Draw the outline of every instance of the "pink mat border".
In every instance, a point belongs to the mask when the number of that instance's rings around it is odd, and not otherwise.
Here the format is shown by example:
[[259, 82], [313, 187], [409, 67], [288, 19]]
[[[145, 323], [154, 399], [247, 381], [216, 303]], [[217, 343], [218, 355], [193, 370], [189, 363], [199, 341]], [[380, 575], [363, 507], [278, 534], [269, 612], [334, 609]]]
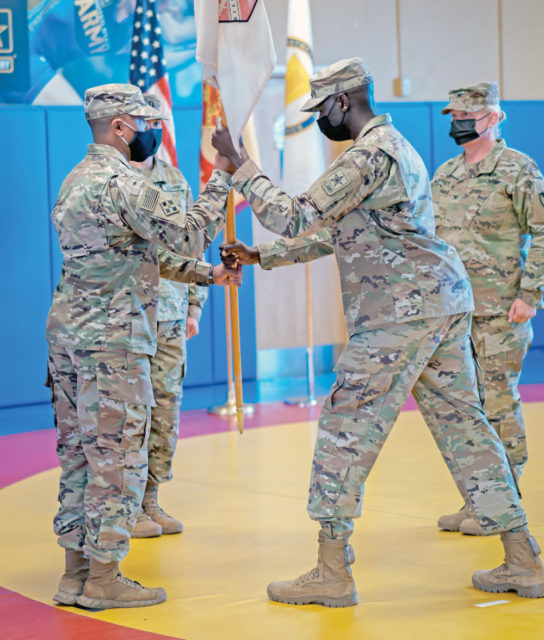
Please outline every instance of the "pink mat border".
[[[55, 429], [40, 430], [0, 436], [0, 489], [36, 474], [58, 466], [55, 445]], [[253, 416], [245, 418], [245, 429], [249, 429], [305, 421], [317, 420], [320, 407], [301, 408], [294, 406], [287, 406], [282, 402], [258, 403]], [[180, 439], [237, 430], [236, 418], [225, 419], [208, 414], [206, 410], [181, 411]], [[521, 398], [525, 402], [544, 402], [544, 384], [520, 385]], [[411, 395], [403, 410], [409, 411], [418, 409]]]

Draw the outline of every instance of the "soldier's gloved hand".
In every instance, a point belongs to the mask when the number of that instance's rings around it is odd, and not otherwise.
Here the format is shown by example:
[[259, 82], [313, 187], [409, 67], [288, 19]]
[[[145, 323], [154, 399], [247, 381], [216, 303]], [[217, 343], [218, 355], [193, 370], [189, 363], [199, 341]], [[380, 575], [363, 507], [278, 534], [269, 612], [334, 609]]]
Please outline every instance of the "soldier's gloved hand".
[[217, 126], [215, 131], [212, 135], [212, 146], [218, 151], [220, 155], [227, 157], [235, 168], [238, 169], [249, 158], [248, 154], [240, 139], [240, 152], [236, 151], [232, 142], [229, 130], [221, 126], [220, 122], [217, 122]]
[[239, 265], [248, 265], [260, 263], [260, 253], [258, 247], [249, 247], [237, 239], [234, 243], [228, 244], [223, 244], [220, 246], [221, 258], [224, 264], [228, 266]]
[[229, 268], [223, 264], [220, 264], [213, 267], [212, 275], [214, 284], [225, 286], [229, 285], [240, 286], [242, 283], [243, 278], [242, 267], [238, 266], [233, 268]]

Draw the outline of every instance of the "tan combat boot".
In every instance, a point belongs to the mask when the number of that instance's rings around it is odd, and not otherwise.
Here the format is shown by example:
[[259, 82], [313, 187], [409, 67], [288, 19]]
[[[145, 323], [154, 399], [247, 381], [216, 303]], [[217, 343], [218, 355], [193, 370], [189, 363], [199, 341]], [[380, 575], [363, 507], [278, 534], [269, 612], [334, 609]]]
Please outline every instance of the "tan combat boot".
[[458, 530], [463, 533], [468, 535], [479, 536], [484, 536], [485, 534], [479, 522], [475, 517], [469, 516], [460, 523]]
[[78, 550], [65, 549], [65, 572], [60, 580], [57, 593], [53, 596], [53, 600], [59, 603], [72, 606], [83, 591], [84, 585], [89, 573], [89, 560], [85, 556], [82, 551]]
[[447, 531], [459, 531], [459, 525], [466, 519], [472, 517], [465, 504], [457, 513], [441, 516], [438, 520], [437, 525], [439, 529]]
[[534, 598], [544, 597], [544, 567], [539, 557], [541, 551], [536, 541], [526, 529], [520, 533], [506, 532], [500, 534], [505, 551], [505, 560], [503, 564], [496, 568], [489, 571], [481, 570], [474, 573], [472, 580], [474, 587], [487, 592], [498, 593], [514, 591], [521, 597]]
[[344, 539], [329, 539], [320, 534], [319, 541], [318, 562], [315, 568], [293, 580], [272, 582], [267, 589], [268, 596], [271, 600], [288, 604], [302, 605], [307, 604], [318, 604], [330, 607], [345, 607], [357, 604], [357, 593], [350, 566], [354, 561], [354, 555], [352, 547]]
[[82, 595], [77, 598], [77, 604], [85, 608], [98, 609], [139, 607], [153, 605], [162, 602], [166, 599], [166, 591], [162, 588], [148, 588], [123, 576], [120, 572], [118, 562], [111, 562], [104, 564], [91, 557], [90, 564], [89, 577], [85, 583]]
[[136, 522], [131, 535], [132, 538], [144, 538], [157, 537], [162, 535], [162, 527], [154, 521], [141, 509], [138, 514]]
[[142, 505], [142, 509], [149, 518], [160, 526], [162, 530], [162, 534], [171, 534], [180, 533], [184, 530], [181, 522], [175, 519], [164, 511], [158, 504], [158, 484], [147, 483]]

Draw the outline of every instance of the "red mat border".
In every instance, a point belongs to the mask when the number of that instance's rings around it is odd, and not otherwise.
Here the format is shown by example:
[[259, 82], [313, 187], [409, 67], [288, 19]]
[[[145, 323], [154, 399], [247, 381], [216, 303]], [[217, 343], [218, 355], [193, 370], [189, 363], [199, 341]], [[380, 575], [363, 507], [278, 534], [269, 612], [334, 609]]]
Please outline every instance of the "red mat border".
[[68, 611], [58, 606], [52, 606], [41, 603], [4, 588], [0, 587], [0, 635], [6, 640], [160, 640], [179, 640], [179, 638], [131, 628], [95, 619]]

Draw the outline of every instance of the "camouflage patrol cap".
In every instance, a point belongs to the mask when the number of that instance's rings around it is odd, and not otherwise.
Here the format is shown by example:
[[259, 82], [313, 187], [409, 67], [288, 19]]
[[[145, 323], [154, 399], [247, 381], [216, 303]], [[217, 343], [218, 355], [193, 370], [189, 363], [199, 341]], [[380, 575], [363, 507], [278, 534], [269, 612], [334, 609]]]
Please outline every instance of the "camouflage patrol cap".
[[373, 77], [367, 65], [359, 58], [350, 58], [341, 60], [326, 67], [311, 77], [310, 80], [311, 96], [301, 108], [302, 111], [315, 111], [322, 102], [332, 95], [358, 87], [364, 86], [373, 83]]
[[144, 93], [143, 97], [148, 106], [149, 106], [156, 110], [160, 115], [152, 116], [148, 117], [148, 119], [159, 120], [168, 120], [169, 118], [162, 114], [161, 109], [161, 102], [159, 98], [155, 95], [148, 93]]
[[85, 112], [87, 120], [91, 120], [125, 114], [134, 116], [147, 118], [160, 117], [160, 112], [148, 105], [144, 99], [140, 89], [136, 86], [131, 84], [106, 84], [87, 89], [85, 93]]
[[447, 106], [442, 110], [442, 114], [446, 114], [454, 110], [469, 112], [474, 112], [482, 109], [488, 107], [497, 112], [500, 110], [500, 104], [499, 91], [497, 83], [491, 82], [483, 82], [476, 84], [458, 88], [449, 92], [448, 96], [449, 102]]

